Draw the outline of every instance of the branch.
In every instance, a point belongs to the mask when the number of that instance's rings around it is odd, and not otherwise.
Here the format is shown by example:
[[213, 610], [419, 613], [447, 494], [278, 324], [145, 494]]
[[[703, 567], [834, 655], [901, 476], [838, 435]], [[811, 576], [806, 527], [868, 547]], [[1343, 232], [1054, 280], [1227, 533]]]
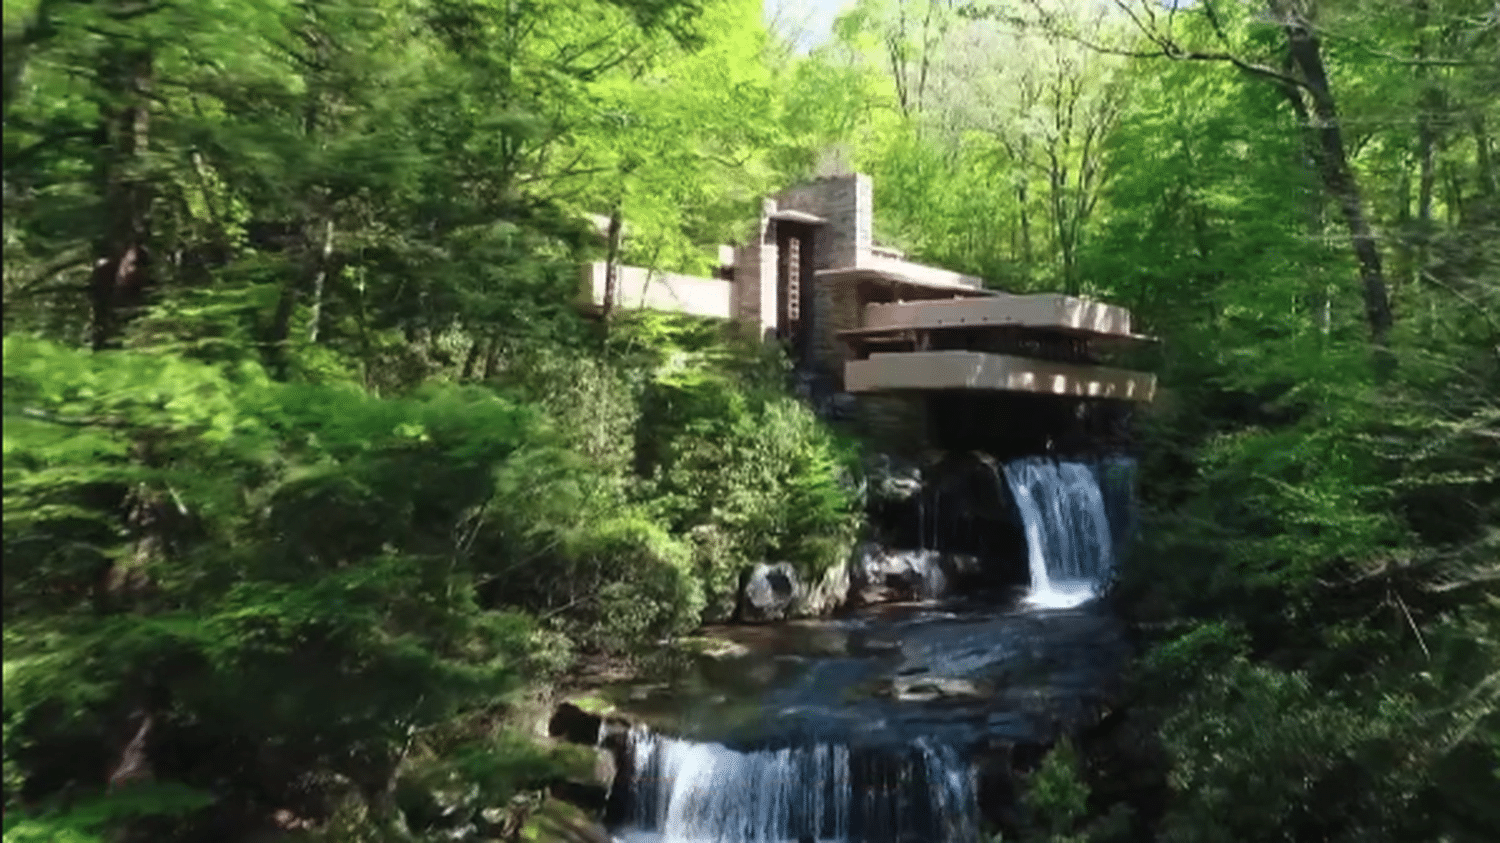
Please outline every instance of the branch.
[[91, 128], [75, 128], [50, 134], [33, 143], [20, 149], [13, 153], [6, 156], [5, 166], [8, 170], [26, 163], [33, 157], [47, 148], [63, 141], [92, 138], [96, 133], [97, 129]]
[[[1475, 310], [1490, 328], [1492, 339], [1500, 336], [1500, 326], [1488, 308], [1481, 303], [1476, 301], [1461, 290], [1439, 278], [1429, 269], [1422, 269], [1419, 274], [1420, 278], [1430, 284], [1449, 293]], [[1493, 349], [1500, 357], [1500, 344]]]
[[127, 422], [119, 419], [82, 417], [78, 418], [70, 418], [59, 416], [34, 408], [23, 408], [20, 414], [26, 417], [56, 425], [71, 427], [100, 427], [108, 429], [130, 429], [131, 425]]
[[169, 7], [170, 3], [163, 2], [159, 3], [148, 3], [132, 8], [122, 8], [105, 12], [112, 20], [124, 22], [155, 13]]
[[63, 256], [44, 266], [31, 278], [17, 287], [5, 290], [5, 300], [9, 301], [15, 298], [36, 294], [43, 285], [65, 271], [90, 263], [92, 259], [92, 252], [84, 248]]
[[1030, 0], [1030, 4], [1040, 13], [1041, 19], [1034, 21], [1012, 15], [982, 15], [1004, 20], [1023, 29], [1038, 23], [1046, 34], [1070, 41], [1098, 53], [1138, 59], [1168, 58], [1173, 60], [1227, 63], [1248, 74], [1273, 80], [1285, 85], [1309, 88], [1303, 80], [1268, 66], [1248, 61], [1230, 52], [1214, 52], [1185, 49], [1168, 35], [1154, 31], [1146, 24], [1125, 4], [1116, 0], [1116, 4], [1131, 17], [1144, 38], [1156, 46], [1156, 50], [1135, 50], [1109, 46], [1058, 25], [1053, 15], [1038, 7], [1035, 0]]

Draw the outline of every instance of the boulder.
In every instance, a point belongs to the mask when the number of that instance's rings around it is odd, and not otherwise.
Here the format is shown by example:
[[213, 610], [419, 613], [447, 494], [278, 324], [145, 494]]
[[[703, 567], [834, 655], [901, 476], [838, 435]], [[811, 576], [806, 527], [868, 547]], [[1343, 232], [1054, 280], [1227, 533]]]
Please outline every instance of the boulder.
[[552, 737], [587, 746], [595, 746], [602, 736], [603, 719], [600, 715], [591, 713], [570, 702], [565, 702], [557, 707], [548, 724], [548, 734]]
[[877, 505], [904, 502], [920, 494], [923, 488], [923, 471], [917, 464], [888, 454], [876, 454], [864, 459], [863, 464], [867, 485], [867, 494], [870, 502]]
[[929, 599], [941, 596], [945, 589], [947, 578], [941, 564], [941, 554], [935, 551], [894, 550], [876, 543], [865, 543], [856, 550], [849, 575], [850, 587], [850, 601], [857, 605], [867, 605], [895, 601]]
[[834, 565], [827, 569], [817, 582], [806, 588], [798, 601], [795, 614], [805, 616], [822, 616], [830, 614], [839, 608], [848, 600], [850, 589], [850, 566], [846, 563]]
[[961, 580], [980, 576], [984, 570], [983, 562], [980, 557], [974, 554], [960, 553], [942, 553], [939, 559], [939, 565], [947, 581], [951, 583]]
[[740, 619], [747, 621], [784, 620], [795, 612], [802, 592], [796, 570], [790, 562], [758, 563], [747, 573], [741, 590]]
[[928, 676], [920, 677], [899, 677], [890, 682], [889, 695], [900, 702], [925, 702], [975, 700], [987, 699], [994, 694], [992, 690], [983, 683], [961, 678]]

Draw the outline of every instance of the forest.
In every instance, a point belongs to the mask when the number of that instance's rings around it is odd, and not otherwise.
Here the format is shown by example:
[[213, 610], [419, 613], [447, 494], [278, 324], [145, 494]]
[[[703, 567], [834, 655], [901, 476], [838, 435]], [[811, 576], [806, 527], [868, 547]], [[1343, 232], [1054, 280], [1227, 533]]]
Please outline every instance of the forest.
[[862, 443], [793, 395], [786, 354], [714, 322], [637, 311], [588, 317], [576, 305], [580, 263], [598, 260], [707, 275], [718, 244], [744, 241], [763, 196], [815, 176], [858, 171], [874, 177], [877, 240], [1010, 292], [1060, 291], [1126, 305], [1158, 345], [1159, 399], [1136, 420], [1143, 526], [1117, 591], [1138, 641], [1127, 684], [1125, 749], [1058, 746], [1024, 793], [1032, 841], [1493, 841], [1500, 832], [1500, 14], [1488, 0], [865, 0], [848, 3], [827, 43], [799, 51], [792, 26], [751, 0], [6, 0], [4, 11], [4, 841], [425, 841], [445, 839], [431, 793], [493, 840], [543, 839], [528, 820], [550, 784], [593, 759], [533, 739], [527, 719], [585, 670], [637, 661], [731, 611], [744, 567], [775, 558], [813, 575], [843, 563], [860, 534]]

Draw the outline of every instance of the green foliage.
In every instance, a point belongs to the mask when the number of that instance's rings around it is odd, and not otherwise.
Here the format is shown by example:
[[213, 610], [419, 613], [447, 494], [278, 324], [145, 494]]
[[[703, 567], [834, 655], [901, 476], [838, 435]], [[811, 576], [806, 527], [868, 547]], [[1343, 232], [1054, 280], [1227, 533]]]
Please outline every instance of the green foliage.
[[1038, 770], [1028, 778], [1025, 804], [1031, 815], [1031, 822], [1048, 840], [1057, 843], [1072, 843], [1083, 839], [1067, 834], [1076, 827], [1085, 814], [1089, 792], [1087, 784], [1082, 778], [1078, 753], [1070, 742], [1062, 741], [1047, 754]]
[[[641, 441], [653, 443], [640, 465], [653, 508], [679, 533], [691, 537], [697, 570], [713, 598], [732, 594], [743, 566], [762, 560], [790, 561], [810, 579], [846, 559], [856, 524], [853, 496], [841, 479], [852, 458], [804, 406], [780, 393], [780, 361], [764, 359], [762, 349], [707, 346], [687, 329], [654, 327], [659, 338], [652, 340], [647, 325], [637, 340], [655, 352], [635, 351], [659, 362], [644, 390]], [[714, 613], [721, 616], [727, 607], [720, 603]]]
[[101, 832], [125, 820], [140, 817], [176, 816], [193, 812], [212, 804], [213, 800], [208, 794], [170, 783], [162, 784], [149, 783], [135, 785], [110, 794], [80, 799], [66, 807], [32, 816], [20, 811], [7, 810], [4, 822], [4, 843], [99, 843], [106, 839]]
[[484, 812], [496, 806], [508, 806], [518, 794], [526, 794], [563, 778], [587, 778], [595, 758], [590, 750], [572, 745], [545, 749], [525, 735], [503, 730], [493, 734], [465, 734], [461, 730], [449, 735], [432, 735], [425, 738], [422, 747], [414, 753], [399, 781], [397, 797], [413, 830], [439, 829], [484, 822]]
[[1399, 822], [1410, 794], [1395, 788], [1397, 781], [1411, 774], [1393, 753], [1401, 732], [1409, 726], [1409, 701], [1388, 695], [1353, 706], [1313, 690], [1305, 676], [1254, 665], [1240, 658], [1210, 673], [1179, 714], [1166, 723], [1162, 733], [1175, 759], [1171, 782], [1181, 801], [1162, 835], [1169, 840], [1264, 839], [1282, 824], [1297, 828], [1354, 823], [1341, 833], [1351, 839], [1366, 839]]
[[[777, 87], [757, 3], [636, 0], [566, 2], [41, 3], [5, 5], [4, 741], [6, 836], [211, 837], [285, 809], [337, 840], [400, 838], [402, 807], [389, 804], [393, 781], [459, 788], [472, 816], [568, 766], [474, 721], [505, 717], [512, 694], [567, 670], [579, 649], [629, 651], [690, 629], [713, 603], [732, 602], [738, 567], [772, 552], [819, 564], [836, 555], [850, 515], [832, 483], [833, 446], [805, 413], [779, 401], [782, 369], [764, 351], [703, 323], [624, 320], [605, 342], [576, 308], [580, 264], [604, 253], [588, 214], [624, 212], [627, 259], [656, 267], [707, 269], [705, 245], [741, 239], [760, 198], [808, 162], [827, 133]], [[106, 816], [75, 800], [73, 813], [44, 813], [51, 796], [89, 792], [126, 760], [122, 747], [142, 721], [154, 786], [210, 789], [221, 801], [204, 810], [141, 819], [145, 802]], [[737, 486], [730, 516], [698, 519], [714, 468], [702, 440], [725, 408]], [[655, 481], [662, 454], [681, 454], [673, 486]], [[778, 453], [759, 420], [796, 464], [776, 475], [763, 464]], [[703, 525], [719, 530], [727, 555], [700, 540]]]
[[[406, 399], [380, 401], [353, 388], [274, 384], [250, 370], [233, 377], [216, 368], [178, 358], [122, 353], [100, 356], [9, 336], [6, 341], [6, 762], [35, 770], [69, 733], [111, 720], [110, 710], [144, 683], [150, 696], [171, 700], [158, 729], [237, 736], [258, 745], [295, 747], [306, 765], [367, 777], [406, 729], [433, 723], [496, 699], [514, 685], [531, 648], [531, 619], [481, 607], [465, 578], [473, 563], [455, 531], [493, 491], [493, 473], [526, 438], [539, 436], [528, 413], [482, 389], [432, 388]], [[127, 567], [148, 584], [136, 593], [99, 585], [101, 566]], [[227, 775], [254, 775], [255, 756], [221, 757]], [[203, 773], [186, 768], [156, 772], [192, 782]], [[15, 798], [20, 770], [9, 768], [7, 800]], [[122, 499], [139, 514], [121, 520], [113, 512]]]

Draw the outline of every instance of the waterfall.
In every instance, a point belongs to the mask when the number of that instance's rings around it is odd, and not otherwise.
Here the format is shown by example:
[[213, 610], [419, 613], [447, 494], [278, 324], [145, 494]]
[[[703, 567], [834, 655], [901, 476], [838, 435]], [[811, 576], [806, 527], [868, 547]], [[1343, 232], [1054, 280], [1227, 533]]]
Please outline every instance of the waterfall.
[[972, 843], [977, 837], [976, 798], [973, 771], [954, 748], [922, 738], [900, 750], [855, 750], [843, 745], [824, 743], [742, 752], [715, 743], [695, 743], [638, 730], [630, 735], [636, 768], [631, 787], [628, 840], [653, 840], [662, 843], [823, 843]]
[[1096, 596], [1107, 583], [1127, 534], [1135, 465], [1129, 459], [1117, 458], [1095, 464], [1032, 457], [1014, 460], [1002, 468], [1021, 517], [1027, 544], [1030, 584], [1029, 603], [1046, 608], [1068, 608]]

